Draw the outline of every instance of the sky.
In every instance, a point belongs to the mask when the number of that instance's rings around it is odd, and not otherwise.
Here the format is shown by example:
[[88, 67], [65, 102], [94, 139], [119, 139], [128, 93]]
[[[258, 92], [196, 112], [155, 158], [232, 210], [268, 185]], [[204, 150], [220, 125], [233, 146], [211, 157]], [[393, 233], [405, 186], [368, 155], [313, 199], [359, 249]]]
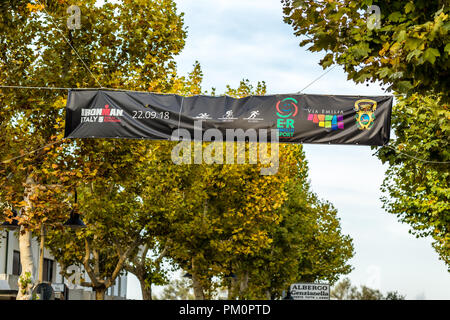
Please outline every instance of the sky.
[[[354, 268], [348, 276], [354, 285], [366, 285], [384, 292], [396, 290], [408, 299], [450, 299], [450, 274], [432, 247], [430, 239], [418, 238], [408, 233], [408, 225], [401, 224], [394, 215], [385, 212], [382, 208], [380, 187], [383, 181], [386, 168], [373, 154], [374, 150], [363, 146], [303, 145], [309, 165], [312, 189], [322, 198], [332, 202], [338, 210], [343, 233], [352, 236], [356, 254], [349, 262]], [[176, 58], [179, 74], [186, 74], [192, 70], [195, 60], [200, 62], [204, 75], [203, 88], [209, 91], [214, 86], [218, 95], [226, 91], [226, 84], [237, 88], [241, 79], [249, 79], [255, 86], [258, 81], [266, 81], [268, 94], [299, 92], [324, 72], [318, 63], [325, 53], [313, 53], [299, 46], [300, 39], [294, 36], [291, 26], [283, 22], [282, 7], [279, 0], [176, 0], [179, 12], [184, 12], [188, 35], [184, 51]], [[386, 95], [381, 86], [373, 84], [369, 86], [356, 84], [349, 80], [339, 65], [306, 89], [304, 93], [317, 94]], [[134, 276], [129, 275], [127, 298], [141, 299], [139, 283]], [[161, 288], [156, 288], [155, 293], [161, 292]]]

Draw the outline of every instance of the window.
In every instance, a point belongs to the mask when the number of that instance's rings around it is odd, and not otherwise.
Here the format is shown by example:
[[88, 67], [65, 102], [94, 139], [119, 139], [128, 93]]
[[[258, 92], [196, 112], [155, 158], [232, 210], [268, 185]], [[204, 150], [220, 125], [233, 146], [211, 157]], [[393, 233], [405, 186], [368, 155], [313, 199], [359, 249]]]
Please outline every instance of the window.
[[13, 250], [13, 275], [21, 276], [20, 275], [22, 270], [21, 265], [20, 257], [20, 253], [21, 252]]
[[52, 282], [53, 278], [54, 262], [53, 260], [48, 259], [44, 258], [44, 262], [43, 279], [44, 282]]

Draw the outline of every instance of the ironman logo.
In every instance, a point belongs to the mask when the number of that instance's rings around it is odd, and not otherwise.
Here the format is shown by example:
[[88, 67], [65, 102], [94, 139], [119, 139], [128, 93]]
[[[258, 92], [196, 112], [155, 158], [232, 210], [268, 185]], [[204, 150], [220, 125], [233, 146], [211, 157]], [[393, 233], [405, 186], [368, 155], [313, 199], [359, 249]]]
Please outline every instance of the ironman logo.
[[297, 115], [298, 111], [297, 100], [293, 98], [285, 98], [277, 103], [276, 107], [278, 119], [277, 120], [277, 127], [279, 131], [279, 137], [293, 137], [294, 133], [294, 127], [295, 123], [293, 118]]

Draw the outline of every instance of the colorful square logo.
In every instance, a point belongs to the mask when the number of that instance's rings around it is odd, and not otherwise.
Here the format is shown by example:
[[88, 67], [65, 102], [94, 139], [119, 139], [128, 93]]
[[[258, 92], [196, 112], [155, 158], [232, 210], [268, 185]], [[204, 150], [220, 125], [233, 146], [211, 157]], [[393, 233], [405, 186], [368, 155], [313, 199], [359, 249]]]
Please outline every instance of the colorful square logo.
[[308, 121], [311, 121], [321, 127], [328, 129], [335, 130], [340, 130], [344, 129], [344, 119], [343, 115], [336, 115], [314, 114], [308, 114]]

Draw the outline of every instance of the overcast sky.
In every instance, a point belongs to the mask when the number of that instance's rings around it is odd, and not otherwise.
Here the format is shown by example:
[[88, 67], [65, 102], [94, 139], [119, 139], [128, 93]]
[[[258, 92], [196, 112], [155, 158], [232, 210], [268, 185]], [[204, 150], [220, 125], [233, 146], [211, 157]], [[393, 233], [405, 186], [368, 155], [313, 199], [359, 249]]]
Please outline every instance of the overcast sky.
[[[397, 290], [409, 299], [450, 299], [450, 277], [446, 267], [432, 247], [430, 239], [417, 239], [408, 233], [408, 226], [397, 222], [397, 218], [382, 209], [380, 186], [384, 178], [385, 169], [369, 147], [355, 146], [305, 145], [304, 149], [309, 162], [311, 183], [314, 191], [321, 197], [333, 203], [338, 210], [343, 232], [353, 238], [356, 254], [350, 261], [354, 269], [348, 276], [354, 284], [362, 284], [379, 289], [383, 292]], [[177, 58], [179, 74], [187, 74], [196, 60], [200, 61], [204, 75], [204, 89], [215, 87], [217, 94], [224, 93], [227, 84], [237, 88], [241, 79], [248, 79], [255, 84], [259, 81], [266, 81], [269, 93], [297, 93], [324, 72], [318, 63], [324, 54], [312, 53], [299, 46], [299, 39], [294, 36], [291, 27], [283, 22], [280, 0], [176, 0], [179, 11], [185, 13], [185, 25], [189, 27], [185, 50]], [[386, 95], [380, 86], [357, 85], [348, 80], [341, 67], [337, 67], [303, 92], [321, 94]], [[129, 275], [128, 299], [141, 299], [139, 284], [135, 277]]]

